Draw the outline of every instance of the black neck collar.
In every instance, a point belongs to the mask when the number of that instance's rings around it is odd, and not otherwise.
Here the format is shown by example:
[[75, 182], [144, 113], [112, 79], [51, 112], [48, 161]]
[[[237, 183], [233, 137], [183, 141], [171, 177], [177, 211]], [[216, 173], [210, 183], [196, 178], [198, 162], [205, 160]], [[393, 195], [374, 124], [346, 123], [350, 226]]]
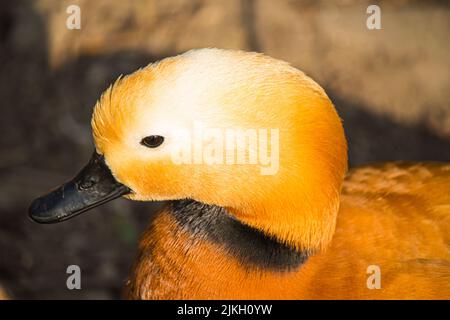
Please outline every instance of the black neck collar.
[[288, 245], [284, 244], [256, 229], [242, 223], [229, 214], [224, 208], [197, 202], [193, 200], [177, 200], [170, 203], [173, 215], [179, 224], [186, 230], [195, 237], [199, 237], [218, 244], [224, 247], [228, 252], [234, 256], [246, 267], [253, 267], [269, 269], [280, 271], [296, 270], [307, 260], [309, 253], [298, 251]]

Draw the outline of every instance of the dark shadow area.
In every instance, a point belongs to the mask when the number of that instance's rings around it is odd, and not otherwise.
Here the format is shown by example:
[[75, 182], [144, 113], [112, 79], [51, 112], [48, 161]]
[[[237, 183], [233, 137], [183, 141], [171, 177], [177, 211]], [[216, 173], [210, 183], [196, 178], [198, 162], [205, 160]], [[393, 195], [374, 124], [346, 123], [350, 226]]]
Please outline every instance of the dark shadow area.
[[[140, 233], [144, 230], [158, 204], [132, 202], [125, 200], [115, 201], [65, 223], [50, 225], [38, 225], [27, 218], [27, 207], [33, 198], [71, 178], [89, 158], [93, 149], [90, 126], [92, 108], [102, 92], [121, 74], [126, 74], [174, 52], [156, 56], [141, 52], [117, 52], [113, 54], [80, 57], [51, 72], [47, 59], [48, 42], [45, 23], [40, 15], [35, 12], [31, 1], [8, 1], [0, 4], [0, 36], [1, 46], [0, 99], [1, 103], [0, 168], [0, 282], [14, 298], [27, 299], [117, 299], [134, 258]], [[348, 138], [351, 165], [384, 160], [429, 160], [450, 161], [450, 142], [435, 136], [422, 127], [403, 125], [387, 118], [377, 116], [332, 95], [333, 100], [344, 122]], [[69, 291], [66, 287], [66, 267], [73, 264], [80, 265], [82, 272], [82, 290]], [[260, 46], [255, 35], [252, 2], [244, 2], [244, 19], [249, 21], [249, 47], [257, 50]]]
[[333, 101], [343, 121], [348, 142], [350, 167], [363, 164], [377, 162], [399, 160], [428, 161], [450, 161], [450, 140], [442, 138], [436, 135], [424, 126], [403, 124], [388, 118], [389, 117], [374, 114], [366, 111], [368, 109], [355, 105], [348, 101], [343, 100], [329, 92], [330, 97]]

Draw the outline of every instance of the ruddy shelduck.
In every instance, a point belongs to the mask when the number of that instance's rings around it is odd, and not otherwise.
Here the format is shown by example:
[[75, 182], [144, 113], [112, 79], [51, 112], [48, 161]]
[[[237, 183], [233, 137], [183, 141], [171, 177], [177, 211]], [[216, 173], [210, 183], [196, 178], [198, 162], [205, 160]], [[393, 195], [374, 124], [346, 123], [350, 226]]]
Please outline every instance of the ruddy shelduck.
[[[74, 179], [32, 203], [29, 214], [36, 222], [49, 223], [65, 220], [102, 203], [121, 196], [134, 200], [168, 202], [153, 220], [141, 240], [137, 260], [126, 286], [127, 297], [135, 299], [450, 299], [450, 164], [394, 162], [360, 167], [347, 171], [347, 147], [342, 123], [332, 103], [322, 88], [302, 72], [286, 63], [261, 54], [219, 49], [199, 49], [152, 64], [118, 80], [106, 90], [95, 106], [92, 119], [92, 129], [96, 149], [90, 162]], [[195, 125], [215, 129], [201, 140], [191, 138]], [[174, 155], [198, 148], [204, 153], [191, 157], [190, 153], [184, 161], [175, 161]], [[263, 172], [270, 165], [259, 158], [262, 154], [276, 162], [271, 171]], [[276, 133], [264, 142], [251, 145], [252, 137], [262, 140], [272, 133]], [[241, 162], [235, 160], [238, 154], [244, 155]], [[214, 161], [205, 161], [208, 154]]]

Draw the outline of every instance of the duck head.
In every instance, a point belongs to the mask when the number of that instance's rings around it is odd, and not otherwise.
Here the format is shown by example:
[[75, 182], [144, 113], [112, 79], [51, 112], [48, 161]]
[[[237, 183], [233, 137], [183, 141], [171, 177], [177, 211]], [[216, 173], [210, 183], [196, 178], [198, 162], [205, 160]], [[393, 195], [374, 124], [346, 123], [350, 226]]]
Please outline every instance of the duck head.
[[223, 207], [238, 220], [299, 249], [320, 249], [328, 243], [334, 231], [341, 184], [347, 168], [346, 142], [341, 122], [331, 102], [321, 87], [300, 71], [283, 62], [260, 54], [218, 49], [201, 49], [163, 60], [119, 79], [105, 91], [95, 106], [92, 119], [92, 129], [96, 149], [90, 163], [71, 181], [47, 195], [35, 200], [30, 208], [30, 215], [35, 221], [48, 223], [61, 221], [120, 196], [135, 200], [150, 201], [188, 199]]

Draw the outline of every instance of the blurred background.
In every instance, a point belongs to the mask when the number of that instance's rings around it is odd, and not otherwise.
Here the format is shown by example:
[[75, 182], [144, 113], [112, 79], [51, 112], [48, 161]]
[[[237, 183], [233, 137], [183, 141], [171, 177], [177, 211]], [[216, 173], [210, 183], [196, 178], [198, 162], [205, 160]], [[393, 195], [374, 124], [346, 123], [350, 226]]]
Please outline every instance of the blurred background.
[[[21, 0], [1, 2], [0, 7], [0, 147], [0, 283], [11, 298], [30, 299], [118, 299], [135, 255], [140, 233], [145, 229], [156, 205], [122, 200], [115, 201], [65, 223], [53, 225], [39, 225], [28, 220], [27, 207], [32, 199], [76, 174], [89, 158], [93, 150], [90, 127], [92, 107], [103, 90], [121, 74], [126, 74], [153, 61], [194, 48], [205, 47], [231, 48], [258, 51], [289, 62], [307, 73], [324, 87], [334, 102], [343, 120], [349, 143], [351, 166], [382, 160], [429, 160], [450, 161], [450, 61], [450, 6], [444, 1], [410, 1], [406, 0], [374, 1], [341, 0], [335, 1], [303, 0], [170, 0], [98, 1]], [[82, 272], [82, 290], [68, 290], [66, 268], [72, 264], [80, 265]], [[381, 30], [368, 30], [366, 26], [368, 4], [378, 4], [381, 9]], [[67, 6], [77, 4], [81, 10], [81, 30], [66, 29]]]

